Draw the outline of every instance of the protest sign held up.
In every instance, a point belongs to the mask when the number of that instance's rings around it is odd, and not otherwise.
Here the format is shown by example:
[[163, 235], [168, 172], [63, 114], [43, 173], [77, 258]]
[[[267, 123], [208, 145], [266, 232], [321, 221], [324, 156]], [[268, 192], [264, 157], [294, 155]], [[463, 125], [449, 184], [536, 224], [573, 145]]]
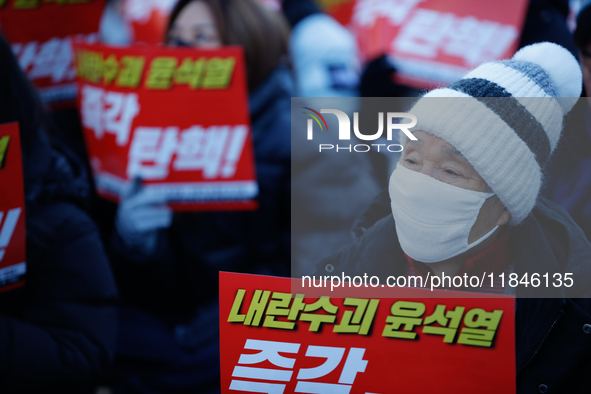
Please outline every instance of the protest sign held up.
[[[440, 291], [409, 289], [409, 298], [398, 297], [405, 289], [398, 289], [396, 298], [342, 298], [314, 295], [292, 294], [291, 279], [228, 273], [221, 272], [220, 277], [220, 327], [222, 392], [292, 393], [421, 393], [441, 391], [460, 393], [515, 392], [514, 297], [484, 298], [437, 298]], [[415, 298], [422, 291], [425, 298]]]
[[0, 2], [0, 29], [10, 43], [22, 69], [38, 89], [42, 99], [54, 108], [63, 107], [74, 107], [77, 87], [75, 81], [76, 76], [73, 61], [72, 41], [76, 39], [91, 42], [98, 40], [99, 23], [106, 0], [8, 0]]
[[173, 49], [158, 47], [115, 48], [99, 45], [75, 44], [80, 86], [79, 107], [91, 164], [99, 194], [106, 198], [117, 200], [129, 181], [139, 176], [149, 193], [158, 194], [176, 210], [208, 210], [251, 209], [256, 206], [254, 199], [258, 193], [254, 164], [247, 99], [244, 64], [242, 50], [236, 46], [215, 50]]
[[0, 193], [0, 292], [24, 285], [24, 275], [26, 271], [25, 246], [25, 215], [24, 192], [20, 139], [18, 123], [9, 123], [0, 125], [0, 184], [3, 189], [10, 189], [11, 193]]

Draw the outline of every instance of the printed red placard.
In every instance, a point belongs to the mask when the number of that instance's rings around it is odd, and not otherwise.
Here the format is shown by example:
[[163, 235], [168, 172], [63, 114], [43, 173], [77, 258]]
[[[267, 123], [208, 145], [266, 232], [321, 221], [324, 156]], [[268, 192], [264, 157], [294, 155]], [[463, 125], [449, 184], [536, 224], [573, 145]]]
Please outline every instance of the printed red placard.
[[170, 12], [176, 3], [176, 0], [122, 0], [122, 12], [124, 20], [129, 24], [133, 35], [132, 40], [135, 43], [158, 44], [163, 43]]
[[117, 202], [131, 180], [140, 178], [145, 188], [158, 201], [165, 201], [175, 210], [222, 210], [255, 209], [258, 192], [251, 136], [243, 50], [239, 47], [225, 47], [214, 50], [199, 50], [191, 48], [170, 48], [157, 46], [113, 47], [97, 44], [75, 43], [75, 50], [79, 81], [78, 106], [98, 194]]
[[[220, 272], [220, 337], [222, 393], [363, 393], [367, 394], [448, 392], [452, 393], [516, 393], [515, 361], [514, 297], [485, 298], [434, 298], [435, 294], [429, 290], [413, 289], [413, 296], [390, 298], [336, 298], [326, 291], [326, 296], [308, 297], [291, 293], [292, 279]], [[418, 290], [424, 292], [425, 298], [415, 298]]]
[[0, 194], [0, 292], [9, 290], [24, 284], [24, 276], [26, 272], [26, 246], [24, 189], [20, 139], [18, 123], [0, 124], [0, 183], [4, 190], [11, 190]]
[[0, 29], [10, 43], [22, 69], [38, 88], [41, 98], [53, 108], [74, 107], [77, 88], [73, 60], [72, 39], [83, 39], [90, 42], [97, 41], [100, 21], [107, 0], [0, 0]]
[[350, 27], [357, 37], [362, 59], [366, 62], [383, 54], [388, 54], [397, 70], [396, 77], [397, 82], [420, 88], [432, 89], [438, 86], [447, 85], [459, 79], [469, 71], [484, 62], [512, 57], [517, 47], [528, 4], [527, 0], [500, 0], [493, 2], [479, 2], [467, 0], [357, 0], [353, 8]]

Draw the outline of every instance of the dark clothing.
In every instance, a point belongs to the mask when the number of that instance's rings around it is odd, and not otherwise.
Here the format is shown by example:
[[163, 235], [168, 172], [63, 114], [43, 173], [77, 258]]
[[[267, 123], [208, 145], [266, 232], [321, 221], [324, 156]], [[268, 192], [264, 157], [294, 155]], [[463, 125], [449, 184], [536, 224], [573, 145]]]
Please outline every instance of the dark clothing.
[[116, 292], [113, 279], [96, 228], [84, 212], [73, 204], [64, 202], [38, 204], [34, 209], [27, 209], [27, 270], [25, 286], [0, 295], [0, 379], [2, 383], [2, 392], [35, 393], [43, 392], [82, 393], [98, 383], [108, 370], [113, 358], [117, 331], [115, 304]]
[[568, 0], [531, 0], [529, 4], [519, 45], [520, 48], [536, 43], [548, 41], [562, 46], [568, 50], [577, 58], [577, 49], [574, 43], [573, 37], [566, 24], [569, 11], [569, 4]]
[[[517, 385], [519, 393], [538, 393], [541, 384], [545, 384], [551, 392], [575, 393], [588, 391], [591, 386], [591, 360], [588, 356], [591, 352], [591, 326], [584, 326], [591, 323], [591, 304], [588, 299], [578, 297], [591, 297], [591, 246], [580, 229], [563, 209], [550, 201], [540, 198], [537, 206], [521, 225], [513, 227], [508, 245], [514, 266], [514, 271], [521, 278], [524, 273], [538, 273], [573, 272], [574, 283], [569, 299], [560, 288], [545, 289], [543, 294], [553, 298], [532, 298], [540, 295], [534, 288], [517, 288], [516, 311], [516, 339]], [[375, 275], [385, 280], [388, 275], [404, 275], [408, 262], [398, 242], [394, 220], [391, 214], [378, 218], [370, 213], [364, 216], [367, 230], [354, 232], [361, 235], [350, 245], [341, 249], [317, 264], [317, 274], [341, 276], [341, 271], [350, 276], [362, 274]], [[383, 208], [383, 204], [375, 205]], [[372, 224], [371, 217], [376, 220]]]
[[292, 28], [302, 20], [311, 15], [321, 12], [318, 6], [314, 1], [310, 0], [282, 0], [282, 10], [285, 17], [289, 23]]
[[27, 270], [24, 287], [0, 294], [0, 377], [3, 384], [2, 392], [37, 392], [84, 393], [105, 378], [113, 359], [117, 330], [116, 310], [115, 305], [117, 294], [107, 258], [96, 227], [81, 207], [85, 204], [89, 189], [85, 172], [75, 155], [57, 140], [51, 141], [43, 129], [39, 128], [34, 135], [23, 133], [23, 160], [26, 214], [26, 253]]
[[591, 236], [591, 174], [589, 170], [591, 166], [591, 109], [586, 99], [580, 99], [570, 113], [559, 144], [547, 166], [544, 184], [543, 195], [565, 208], [585, 233], [589, 240]]

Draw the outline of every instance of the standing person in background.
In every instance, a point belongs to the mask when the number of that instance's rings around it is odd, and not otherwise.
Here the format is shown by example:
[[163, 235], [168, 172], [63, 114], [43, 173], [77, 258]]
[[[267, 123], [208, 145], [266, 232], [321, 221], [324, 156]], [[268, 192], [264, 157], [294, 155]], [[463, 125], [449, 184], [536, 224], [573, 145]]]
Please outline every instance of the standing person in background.
[[[0, 377], [2, 393], [88, 393], [108, 370], [113, 358], [117, 332], [115, 303], [116, 291], [112, 275], [96, 227], [82, 208], [89, 191], [86, 174], [80, 160], [75, 157], [65, 145], [49, 138], [53, 125], [44, 109], [36, 92], [19, 67], [7, 41], [0, 34], [0, 123], [19, 121], [22, 150], [26, 215], [26, 243], [27, 271], [23, 287], [0, 294]], [[10, 193], [10, 185], [4, 185], [1, 193]]]
[[[292, 142], [292, 218], [292, 276], [297, 277], [313, 272], [315, 262], [351, 241], [349, 230], [359, 211], [365, 207], [381, 189], [376, 175], [386, 164], [382, 154], [375, 152], [364, 154], [319, 155], [310, 145], [309, 141], [294, 138]], [[292, 27], [289, 46], [294, 73], [297, 96], [309, 98], [305, 105], [311, 107], [336, 102], [321, 99], [325, 97], [349, 97], [338, 101], [339, 109], [351, 113], [359, 110], [358, 91], [360, 68], [356, 40], [350, 32], [331, 16], [321, 11], [314, 0], [282, 0], [283, 12]], [[322, 134], [315, 137], [326, 143], [333, 142], [331, 134]], [[334, 201], [346, 201], [347, 208], [336, 205]], [[384, 187], [387, 179], [384, 173]]]
[[[543, 194], [559, 204], [568, 211], [585, 233], [588, 239], [591, 239], [591, 105], [589, 99], [579, 101], [570, 117], [564, 132], [563, 140], [556, 153], [548, 165], [548, 175]], [[586, 0], [581, 3], [581, 7], [577, 17], [577, 27], [574, 33], [574, 40], [578, 50], [578, 58], [581, 65], [583, 78], [583, 96], [588, 96], [591, 91], [591, 1]]]
[[303, 97], [359, 97], [358, 89], [360, 69], [359, 58], [356, 39], [349, 31], [331, 16], [321, 11], [313, 0], [283, 0], [283, 12], [292, 27], [289, 46], [295, 77], [297, 95]]
[[[256, 172], [259, 191], [257, 210], [241, 212], [209, 212], [173, 214], [166, 206], [147, 200], [137, 180], [120, 203], [116, 217], [112, 253], [113, 264], [124, 304], [120, 311], [121, 327], [119, 344], [117, 388], [125, 392], [219, 392], [218, 271], [223, 271], [289, 276], [290, 208], [290, 103], [292, 92], [292, 81], [289, 70], [283, 65], [287, 50], [288, 27], [281, 16], [267, 9], [256, 0], [181, 0], [172, 11], [166, 38], [168, 46], [186, 46], [198, 48], [215, 48], [224, 45], [241, 45], [245, 53]], [[198, 111], [187, 102], [187, 111], [195, 112], [198, 121]]]

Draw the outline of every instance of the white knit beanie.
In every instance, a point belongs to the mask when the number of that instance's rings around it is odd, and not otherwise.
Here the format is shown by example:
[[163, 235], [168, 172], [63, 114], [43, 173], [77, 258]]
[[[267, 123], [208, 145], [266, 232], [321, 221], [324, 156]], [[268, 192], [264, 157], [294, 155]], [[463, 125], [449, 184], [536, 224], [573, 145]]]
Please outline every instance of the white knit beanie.
[[[581, 94], [582, 84], [582, 74], [578, 62], [569, 51], [556, 44], [545, 42], [525, 47], [518, 51], [511, 60], [497, 61], [483, 64], [449, 87], [430, 91], [419, 100], [409, 112], [417, 117], [417, 124], [412, 130], [428, 132], [448, 142], [464, 156], [511, 213], [510, 225], [517, 225], [525, 219], [534, 207], [542, 182], [542, 169], [557, 145], [562, 130], [563, 118], [572, 108]], [[401, 143], [405, 145], [408, 140], [405, 134], [400, 132]], [[432, 97], [445, 97], [457, 99], [427, 99]]]

